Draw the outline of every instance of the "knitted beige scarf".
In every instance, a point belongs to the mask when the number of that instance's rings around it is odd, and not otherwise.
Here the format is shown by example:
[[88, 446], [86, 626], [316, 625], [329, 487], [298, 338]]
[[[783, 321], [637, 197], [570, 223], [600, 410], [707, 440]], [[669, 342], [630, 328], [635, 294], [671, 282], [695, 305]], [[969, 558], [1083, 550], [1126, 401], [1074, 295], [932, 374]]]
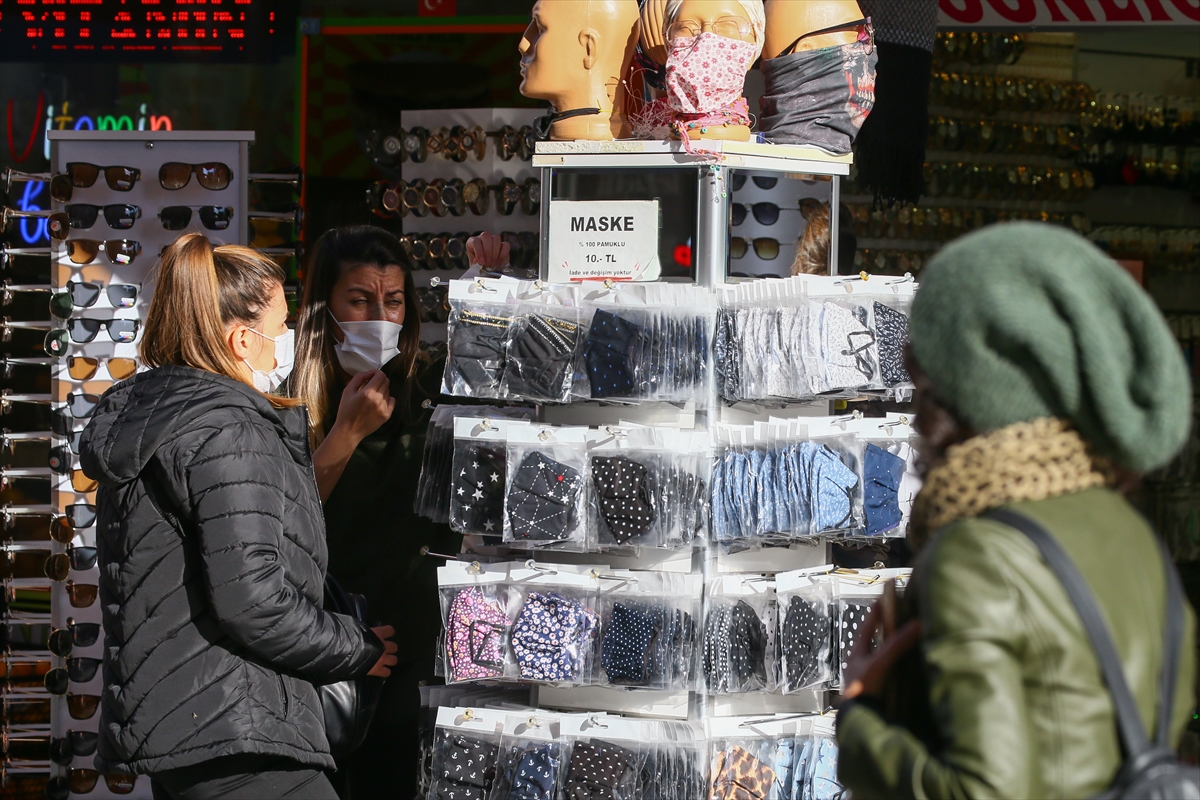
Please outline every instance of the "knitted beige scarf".
[[1036, 501], [1115, 483], [1116, 471], [1110, 461], [1093, 453], [1086, 441], [1064, 419], [1042, 418], [1008, 426], [970, 439], [947, 449], [945, 457], [929, 471], [914, 503], [910, 542], [915, 551], [939, 528], [957, 520], [977, 516], [990, 509], [1017, 502]]

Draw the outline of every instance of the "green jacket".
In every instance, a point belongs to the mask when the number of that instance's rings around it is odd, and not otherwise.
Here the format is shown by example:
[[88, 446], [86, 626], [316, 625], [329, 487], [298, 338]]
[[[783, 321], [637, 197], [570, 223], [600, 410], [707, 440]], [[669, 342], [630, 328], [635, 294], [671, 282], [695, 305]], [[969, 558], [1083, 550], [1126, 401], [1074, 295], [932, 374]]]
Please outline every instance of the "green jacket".
[[[1045, 567], [1034, 544], [1019, 531], [988, 519], [970, 518], [945, 526], [924, 549], [909, 590], [915, 593], [922, 623], [924, 657], [932, 717], [945, 746], [933, 753], [897, 719], [892, 725], [867, 703], [850, 703], [838, 719], [839, 777], [855, 798], [1071, 798], [1092, 796], [1108, 788], [1122, 762], [1112, 705], [1081, 623], [1056, 577]], [[1154, 731], [1160, 679], [1166, 599], [1162, 562], [1151, 528], [1121, 496], [1103, 488], [1009, 507], [1040, 522], [1061, 543], [1085, 577], [1105, 615], [1148, 732]], [[1196, 662], [1195, 617], [1189, 606], [1175, 708], [1172, 747], [1176, 746], [1194, 707]]]

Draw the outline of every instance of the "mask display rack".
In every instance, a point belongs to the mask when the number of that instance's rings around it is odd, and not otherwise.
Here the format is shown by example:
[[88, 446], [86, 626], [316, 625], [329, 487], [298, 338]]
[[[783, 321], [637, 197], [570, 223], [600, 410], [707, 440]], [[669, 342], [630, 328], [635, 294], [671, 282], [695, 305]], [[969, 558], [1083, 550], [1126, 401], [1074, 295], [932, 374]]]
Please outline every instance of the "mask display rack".
[[[815, 148], [718, 141], [697, 141], [698, 155], [688, 155], [678, 142], [622, 141], [601, 142], [538, 142], [533, 161], [543, 188], [540, 279], [550, 283], [549, 253], [551, 242], [550, 208], [557, 201], [604, 199], [605, 187], [617, 186], [613, 200], [628, 200], [628, 186], [644, 187], [646, 200], [658, 199], [653, 181], [665, 170], [690, 172], [694, 176], [696, 225], [691, 235], [693, 282], [710, 290], [740, 278], [731, 278], [730, 239], [755, 225], [754, 234], [765, 235], [766, 227], [754, 221], [750, 209], [741, 229], [731, 226], [734, 203], [763, 202], [771, 190], [782, 215], [776, 222], [792, 249], [802, 227], [799, 199], [810, 197], [837, 205], [840, 179], [849, 174], [851, 155], [837, 156]], [[816, 715], [830, 707], [825, 689], [811, 689], [790, 693], [764, 691], [715, 695], [706, 690], [632, 689], [621, 686], [540, 684], [533, 688], [532, 700], [538, 708], [630, 715], [697, 722], [716, 717], [783, 713]], [[689, 574], [701, 589], [697, 602], [704, 620], [713, 586], [725, 580], [769, 583], [775, 573], [828, 565], [830, 550], [827, 542], [728, 553], [706, 541], [693, 549], [595, 553], [539, 552], [531, 568], [547, 572], [584, 570], [599, 563], [612, 570], [648, 570]], [[539, 407], [539, 422], [597, 427], [640, 424], [706, 430], [719, 423], [745, 424], [773, 417], [820, 416], [831, 412], [828, 399], [788, 405], [722, 404], [711, 382], [705, 396], [685, 404], [654, 402], [619, 405], [592, 401]], [[831, 222], [830, 264], [836, 263], [837, 214]], [[607, 170], [615, 170], [611, 182], [595, 176]], [[750, 185], [765, 196], [747, 197]], [[790, 255], [779, 253], [780, 264], [785, 258], [790, 272]], [[685, 213], [685, 209], [664, 209], [664, 213]], [[745, 179], [756, 176], [761, 180], [753, 185]]]
[[[528, 196], [517, 199], [517, 189], [528, 195], [526, 182], [538, 173], [520, 154], [503, 150], [500, 131], [530, 126], [540, 109], [486, 108], [478, 109], [409, 110], [401, 113], [401, 125], [405, 133], [422, 128], [436, 135], [443, 129], [483, 132], [482, 142], [456, 159], [439, 152], [426, 152], [423, 162], [406, 157], [398, 166], [402, 186], [441, 187], [441, 182], [463, 187], [476, 180], [486, 186], [486, 212], [478, 215], [468, 204], [458, 206], [459, 215], [441, 205], [420, 215], [407, 211], [402, 214], [403, 237], [428, 236], [458, 238], [450, 247], [464, 249], [456, 258], [440, 258], [418, 243], [415, 258], [412, 239], [402, 239], [414, 268], [423, 311], [422, 340], [426, 342], [445, 342], [445, 282], [462, 276], [468, 265], [465, 249], [466, 237], [482, 231], [525, 235], [526, 243], [537, 244], [533, 235], [538, 231], [539, 215], [528, 213]], [[520, 245], [513, 247], [514, 257], [536, 270], [537, 264]], [[514, 195], [514, 204], [505, 209], [504, 188]], [[524, 274], [518, 263], [515, 274]], [[419, 199], [410, 193], [410, 202]], [[482, 210], [478, 200], [475, 208]]]
[[[29, 651], [35, 663], [44, 659], [54, 668], [68, 667], [64, 695], [49, 695], [50, 719], [43, 736], [66, 746], [46, 766], [48, 797], [82, 794], [102, 800], [119, 797], [141, 800], [151, 798], [151, 786], [147, 778], [94, 773], [94, 738], [100, 719], [96, 701], [103, 690], [103, 672], [84, 669], [91, 659], [103, 659], [104, 643], [100, 603], [95, 594], [99, 576], [96, 564], [95, 482], [84, 476], [78, 465], [78, 438], [101, 395], [115, 380], [132, 374], [145, 315], [153, 293], [152, 275], [162, 249], [186, 232], [201, 232], [217, 244], [246, 244], [249, 237], [248, 149], [256, 135], [247, 131], [49, 131], [51, 175], [66, 175], [73, 163], [78, 180], [66, 179], [66, 183], [87, 184], [92, 164], [101, 168], [92, 184], [64, 186], [59, 177], [51, 211], [71, 211], [70, 205], [102, 207], [90, 226], [82, 227], [92, 215], [74, 209], [79, 228], [72, 226], [65, 241], [51, 240], [48, 297], [57, 297], [62, 307], [28, 324], [60, 332], [54, 344], [47, 338], [50, 373], [49, 402], [55, 427], [51, 441], [49, 505], [46, 512], [65, 534], [43, 541], [18, 543], [60, 561], [53, 581], [49, 562], [45, 578], [25, 578], [29, 589], [48, 586], [50, 599], [49, 630], [73, 632], [67, 659], [55, 653]], [[110, 227], [103, 207], [118, 204], [138, 207], [131, 225], [124, 219], [120, 230]], [[129, 183], [130, 169], [113, 171], [112, 167], [136, 169], [139, 178]], [[28, 692], [41, 692], [41, 685], [29, 685]], [[84, 240], [101, 244], [72, 244]]]

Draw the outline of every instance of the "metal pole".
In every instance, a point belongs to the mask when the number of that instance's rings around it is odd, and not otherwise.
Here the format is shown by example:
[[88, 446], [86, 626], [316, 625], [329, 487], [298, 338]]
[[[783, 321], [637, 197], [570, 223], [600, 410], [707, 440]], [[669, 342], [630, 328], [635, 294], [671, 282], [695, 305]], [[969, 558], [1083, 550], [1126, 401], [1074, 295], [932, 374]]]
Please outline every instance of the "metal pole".
[[829, 275], [838, 275], [839, 253], [840, 192], [840, 176], [834, 175], [831, 178], [830, 223], [829, 227], [831, 239], [829, 249], [830, 260]]

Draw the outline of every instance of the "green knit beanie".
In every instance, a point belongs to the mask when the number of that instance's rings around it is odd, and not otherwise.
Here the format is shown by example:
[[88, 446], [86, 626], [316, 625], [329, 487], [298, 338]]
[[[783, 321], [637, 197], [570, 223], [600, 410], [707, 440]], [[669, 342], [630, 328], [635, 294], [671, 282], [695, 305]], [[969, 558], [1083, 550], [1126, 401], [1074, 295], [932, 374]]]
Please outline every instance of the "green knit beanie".
[[1040, 223], [1010, 223], [991, 226], [955, 241], [943, 249], [924, 270], [913, 308], [910, 331], [913, 356], [959, 421], [982, 433], [1041, 417], [1067, 418], [1097, 451], [1140, 473], [1165, 465], [1184, 444], [1190, 423], [1191, 388], [1182, 353], [1153, 301], [1117, 263], [1085, 239], [1062, 228]]

